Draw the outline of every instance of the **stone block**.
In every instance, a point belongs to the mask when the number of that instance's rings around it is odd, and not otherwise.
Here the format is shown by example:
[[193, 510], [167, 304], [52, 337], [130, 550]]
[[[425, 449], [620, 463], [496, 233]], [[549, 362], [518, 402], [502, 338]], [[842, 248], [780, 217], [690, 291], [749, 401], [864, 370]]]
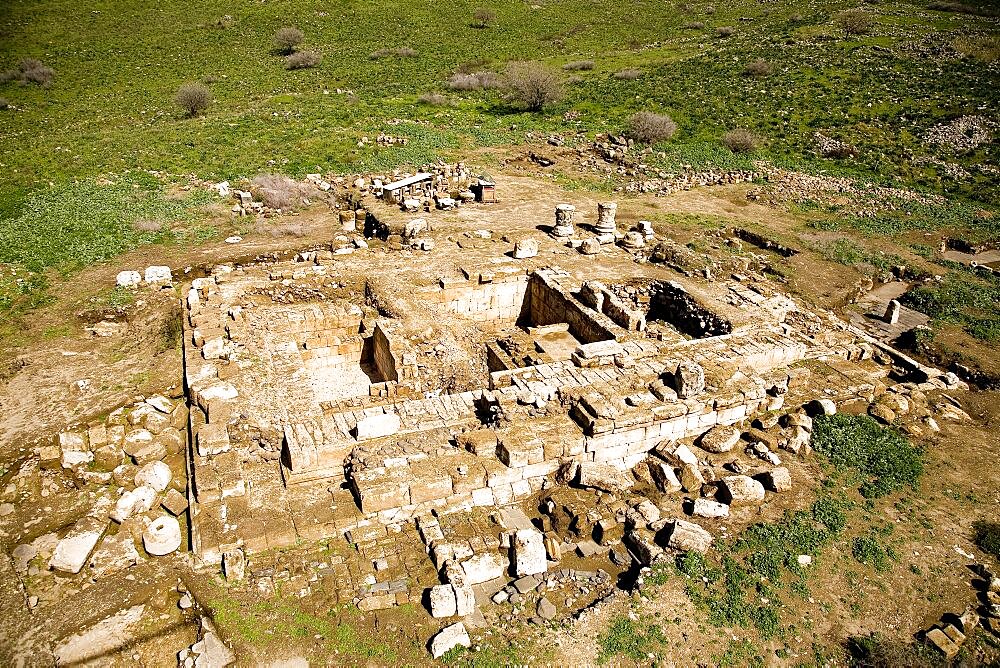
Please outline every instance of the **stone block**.
[[90, 555], [103, 535], [109, 524], [108, 520], [90, 516], [85, 516], [76, 522], [65, 536], [58, 541], [49, 563], [51, 568], [64, 572], [75, 574], [79, 572], [87, 562]]
[[675, 520], [668, 539], [668, 546], [679, 551], [694, 551], [702, 553], [707, 552], [713, 540], [711, 534], [699, 525], [681, 520]]
[[456, 646], [471, 647], [471, 640], [465, 627], [460, 621], [458, 623], [445, 627], [432, 639], [430, 647], [433, 658], [438, 659]]
[[720, 482], [718, 497], [723, 501], [731, 505], [762, 503], [765, 497], [765, 489], [761, 483], [746, 475], [724, 476]]
[[521, 529], [515, 532], [513, 540], [514, 565], [516, 575], [521, 576], [543, 573], [547, 570], [546, 553], [542, 534], [535, 529]]
[[354, 435], [356, 439], [360, 441], [388, 436], [396, 433], [400, 429], [401, 421], [399, 416], [392, 413], [376, 415], [359, 420], [354, 430]]

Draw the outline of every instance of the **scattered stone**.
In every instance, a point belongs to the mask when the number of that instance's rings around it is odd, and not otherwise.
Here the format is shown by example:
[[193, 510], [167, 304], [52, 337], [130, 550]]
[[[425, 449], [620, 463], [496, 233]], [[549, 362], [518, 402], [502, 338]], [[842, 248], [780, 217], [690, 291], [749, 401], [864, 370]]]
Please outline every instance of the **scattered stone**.
[[513, 253], [513, 257], [517, 259], [525, 259], [537, 256], [539, 250], [539, 246], [536, 240], [529, 238], [524, 238], [515, 242]]
[[172, 283], [172, 275], [169, 266], [150, 266], [145, 269], [144, 279], [147, 284], [156, 285], [164, 285]]
[[546, 621], [550, 621], [555, 618], [557, 611], [556, 607], [546, 597], [542, 597], [537, 604], [536, 611], [539, 617]]
[[504, 573], [504, 566], [498, 554], [494, 552], [483, 552], [475, 555], [460, 563], [465, 577], [465, 581], [470, 585], [475, 585], [502, 577]]
[[636, 483], [627, 472], [622, 471], [613, 465], [594, 462], [581, 462], [578, 467], [576, 482], [579, 486], [602, 490], [614, 493], [630, 489]]
[[790, 491], [792, 487], [792, 483], [790, 473], [787, 467], [777, 467], [777, 468], [758, 474], [755, 478], [763, 485], [765, 489], [775, 492], [783, 492]]
[[457, 611], [457, 602], [455, 588], [450, 584], [441, 584], [430, 588], [429, 593], [429, 598], [430, 610], [432, 617], [437, 618], [450, 617], [455, 615]]
[[85, 516], [76, 522], [65, 536], [57, 544], [49, 563], [50, 568], [61, 571], [74, 574], [78, 573], [87, 562], [90, 555], [108, 527], [108, 521], [99, 519], [93, 516]]
[[224, 574], [227, 580], [232, 581], [242, 581], [245, 576], [247, 560], [242, 549], [237, 548], [223, 553], [222, 565]]
[[825, 399], [817, 399], [812, 401], [807, 405], [807, 409], [810, 416], [824, 415], [829, 416], [836, 414], [837, 410], [836, 404], [832, 400], [823, 398]]
[[170, 489], [166, 494], [161, 504], [163, 508], [175, 516], [182, 514], [188, 508], [188, 502], [185, 496], [175, 489]]
[[463, 623], [459, 622], [443, 628], [432, 640], [430, 648], [433, 658], [439, 658], [456, 646], [471, 647], [471, 640]]
[[134, 481], [137, 487], [147, 486], [153, 489], [157, 492], [163, 492], [168, 486], [172, 478], [172, 473], [170, 467], [162, 461], [154, 461], [142, 466], [136, 474]]
[[758, 503], [764, 500], [765, 496], [764, 486], [756, 480], [744, 475], [722, 477], [720, 482], [719, 493], [719, 498], [731, 505], [748, 504]]
[[695, 551], [703, 554], [707, 552], [713, 540], [712, 536], [708, 531], [696, 524], [677, 519], [674, 524], [668, 540], [668, 546], [679, 551]]
[[116, 285], [119, 287], [124, 287], [128, 288], [137, 287], [142, 281], [142, 276], [138, 271], [130, 270], [118, 272], [116, 279]]
[[701, 438], [698, 446], [712, 453], [722, 453], [729, 452], [739, 442], [741, 434], [739, 430], [734, 427], [727, 425], [719, 425], [706, 432]]
[[697, 498], [694, 502], [692, 514], [699, 517], [710, 518], [723, 518], [729, 516], [729, 506], [706, 498]]

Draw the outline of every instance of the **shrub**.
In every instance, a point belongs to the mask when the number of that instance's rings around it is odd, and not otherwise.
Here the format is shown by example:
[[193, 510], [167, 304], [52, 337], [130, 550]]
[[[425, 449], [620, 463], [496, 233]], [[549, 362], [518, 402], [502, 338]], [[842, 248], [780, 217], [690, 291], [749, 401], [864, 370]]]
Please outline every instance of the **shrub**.
[[301, 43], [304, 37], [303, 32], [297, 28], [289, 26], [279, 29], [274, 36], [274, 43], [281, 54], [291, 54]]
[[721, 26], [716, 29], [716, 33], [718, 37], [723, 38], [730, 37], [735, 33], [735, 29], [731, 27], [727, 26]]
[[476, 73], [456, 73], [449, 78], [447, 84], [452, 90], [465, 91], [497, 88], [499, 85], [499, 78], [496, 73], [489, 71], [483, 71]]
[[434, 93], [424, 93], [418, 97], [418, 103], [433, 106], [452, 106], [452, 100], [446, 96], [440, 93], [432, 92]]
[[306, 50], [293, 53], [285, 57], [286, 69], [290, 70], [305, 69], [318, 66], [322, 60], [322, 56], [319, 52], [311, 50]]
[[562, 99], [564, 93], [562, 83], [557, 73], [540, 63], [534, 62], [513, 62], [508, 64], [503, 80], [503, 88], [507, 98], [511, 103], [531, 111], [540, 111], [545, 107]]
[[46, 87], [50, 85], [54, 75], [54, 70], [35, 58], [23, 58], [14, 69], [6, 71], [0, 75], [0, 82], [17, 81], [23, 85], [34, 84]]
[[722, 141], [725, 146], [735, 153], [741, 153], [756, 151], [762, 143], [761, 139], [755, 134], [745, 129], [735, 129], [726, 133]]
[[759, 78], [765, 77], [771, 75], [773, 72], [773, 68], [772, 64], [762, 59], [758, 59], [747, 64], [744, 69], [744, 74], [748, 76]]
[[633, 114], [629, 119], [627, 132], [630, 137], [640, 142], [652, 144], [672, 137], [678, 127], [671, 117], [667, 115], [644, 111]]
[[252, 180], [250, 189], [253, 194], [268, 207], [275, 209], [292, 210], [301, 202], [302, 198], [308, 196], [311, 192], [309, 187], [283, 175], [265, 173], [257, 176]]
[[836, 23], [846, 36], [856, 36], [868, 34], [873, 30], [874, 22], [872, 15], [867, 11], [860, 9], [852, 9], [843, 11], [836, 15]]
[[389, 57], [409, 58], [418, 56], [418, 51], [410, 47], [399, 47], [395, 48], [386, 48], [380, 49], [370, 54], [370, 60], [377, 60]]
[[10, 106], [9, 102], [4, 98], [0, 98], [0, 110], [7, 110]]
[[492, 10], [485, 8], [477, 8], [473, 15], [473, 26], [480, 28], [486, 28], [491, 26], [495, 23], [496, 17], [496, 13]]
[[595, 65], [594, 60], [582, 60], [580, 61], [571, 61], [562, 66], [565, 71], [586, 71], [593, 70]]
[[699, 21], [689, 22], [689, 23], [685, 24], [684, 28], [688, 29], [697, 30], [701, 30], [706, 27], [705, 23]]
[[976, 521], [973, 526], [974, 532], [974, 540], [978, 547], [1000, 561], [1000, 523], [995, 523], [980, 521]]
[[859, 636], [851, 637], [847, 642], [847, 650], [853, 660], [851, 665], [873, 668], [896, 668], [900, 666], [906, 666], [910, 668], [930, 668], [940, 665], [940, 660], [932, 654], [930, 649], [926, 647], [887, 639], [875, 632], [867, 636]]
[[636, 80], [641, 76], [642, 72], [641, 70], [634, 68], [628, 68], [617, 72], [613, 75], [615, 79], [622, 80]]
[[203, 84], [195, 82], [190, 82], [181, 85], [176, 92], [174, 99], [175, 104], [185, 111], [188, 116], [192, 117], [205, 109], [211, 104], [212, 98], [211, 91]]

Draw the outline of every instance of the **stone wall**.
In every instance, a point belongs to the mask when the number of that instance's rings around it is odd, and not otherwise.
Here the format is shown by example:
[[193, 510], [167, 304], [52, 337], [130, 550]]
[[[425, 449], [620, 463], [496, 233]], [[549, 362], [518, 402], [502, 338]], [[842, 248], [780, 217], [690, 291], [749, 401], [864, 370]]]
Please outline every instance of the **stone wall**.
[[389, 336], [386, 331], [380, 323], [376, 323], [372, 338], [372, 359], [378, 371], [381, 378], [388, 381], [399, 381], [400, 378], [397, 369], [397, 359], [393, 353], [392, 346]]
[[607, 316], [587, 306], [574, 297], [559, 281], [556, 273], [546, 270], [538, 270], [529, 276], [525, 325], [542, 326], [567, 322], [571, 334], [582, 343], [589, 343], [608, 340], [617, 340], [624, 332]]

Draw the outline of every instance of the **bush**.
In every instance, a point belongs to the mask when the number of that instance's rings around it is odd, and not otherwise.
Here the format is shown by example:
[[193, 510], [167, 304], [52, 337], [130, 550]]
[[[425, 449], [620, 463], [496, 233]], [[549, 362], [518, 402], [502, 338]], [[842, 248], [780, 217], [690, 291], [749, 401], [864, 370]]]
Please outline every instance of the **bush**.
[[293, 53], [285, 57], [286, 69], [290, 70], [305, 69], [318, 66], [322, 60], [322, 55], [318, 52], [311, 50], [306, 50]]
[[285, 211], [291, 210], [300, 204], [302, 199], [311, 194], [311, 190], [308, 186], [283, 175], [265, 173], [257, 176], [252, 180], [250, 189], [254, 196], [268, 207]]
[[276, 46], [280, 53], [287, 55], [293, 53], [303, 40], [304, 36], [303, 32], [297, 28], [288, 26], [280, 29], [274, 34], [274, 41]]
[[852, 9], [841, 12], [836, 15], [836, 22], [846, 36], [856, 36], [868, 34], [873, 30], [874, 22], [872, 15], [867, 11], [860, 9]]
[[747, 64], [744, 69], [744, 74], [748, 76], [760, 78], [768, 76], [773, 73], [773, 68], [772, 64], [762, 59], [758, 59]]
[[978, 521], [973, 524], [974, 534], [974, 540], [977, 546], [985, 552], [991, 555], [996, 559], [1000, 560], [1000, 523], [990, 522]]
[[641, 70], [634, 68], [628, 68], [617, 72], [613, 75], [615, 79], [622, 80], [636, 80], [641, 76], [642, 72]]
[[497, 88], [499, 85], [499, 78], [496, 73], [489, 71], [483, 71], [475, 73], [456, 73], [449, 78], [447, 84], [452, 90], [465, 91]]
[[940, 660], [932, 654], [929, 648], [912, 644], [886, 639], [875, 632], [867, 636], [857, 636], [849, 638], [847, 642], [847, 650], [852, 660], [851, 665], [867, 668], [896, 668], [903, 666], [910, 668], [930, 668], [941, 665]]
[[814, 424], [813, 445], [816, 451], [828, 457], [836, 469], [857, 471], [863, 479], [859, 491], [866, 499], [884, 496], [906, 485], [915, 487], [923, 471], [923, 453], [896, 430], [884, 427], [867, 415], [836, 414], [832, 416], [817, 417]]
[[716, 29], [716, 33], [718, 37], [723, 38], [730, 37], [735, 33], [735, 29], [731, 27], [727, 26], [721, 26]]
[[418, 51], [410, 47], [399, 47], [395, 48], [386, 48], [380, 49], [370, 54], [369, 58], [372, 60], [378, 60], [389, 57], [409, 58], [418, 56]]
[[534, 62], [513, 62], [508, 64], [503, 80], [503, 89], [509, 102], [530, 111], [540, 111], [545, 107], [562, 99], [564, 93], [562, 82], [558, 74], [540, 63]]
[[477, 8], [473, 15], [473, 26], [480, 28], [486, 28], [491, 26], [495, 23], [496, 17], [496, 13], [490, 9], [484, 8]]
[[671, 138], [679, 127], [670, 116], [651, 112], [638, 112], [629, 117], [627, 134], [637, 141], [652, 144]]
[[725, 146], [735, 153], [742, 153], [755, 151], [761, 146], [762, 142], [760, 138], [755, 134], [745, 129], [735, 129], [726, 133], [722, 141]]
[[595, 65], [594, 60], [582, 60], [580, 61], [571, 61], [562, 66], [565, 71], [586, 71], [593, 70]]
[[0, 98], [0, 111], [5, 110], [7, 110], [10, 106], [9, 101], [4, 98]]
[[212, 101], [211, 91], [203, 84], [195, 82], [191, 82], [180, 85], [176, 93], [174, 99], [175, 104], [185, 111], [189, 117], [193, 117], [208, 107]]
[[443, 94], [434, 92], [435, 93], [424, 93], [418, 97], [418, 103], [430, 106], [452, 106], [452, 100]]
[[0, 82], [18, 81], [21, 85], [34, 84], [44, 87], [49, 87], [54, 76], [54, 70], [35, 58], [23, 58], [15, 68], [0, 74]]
[[701, 30], [706, 27], [705, 23], [699, 21], [690, 22], [685, 24], [684, 28], [694, 30]]

